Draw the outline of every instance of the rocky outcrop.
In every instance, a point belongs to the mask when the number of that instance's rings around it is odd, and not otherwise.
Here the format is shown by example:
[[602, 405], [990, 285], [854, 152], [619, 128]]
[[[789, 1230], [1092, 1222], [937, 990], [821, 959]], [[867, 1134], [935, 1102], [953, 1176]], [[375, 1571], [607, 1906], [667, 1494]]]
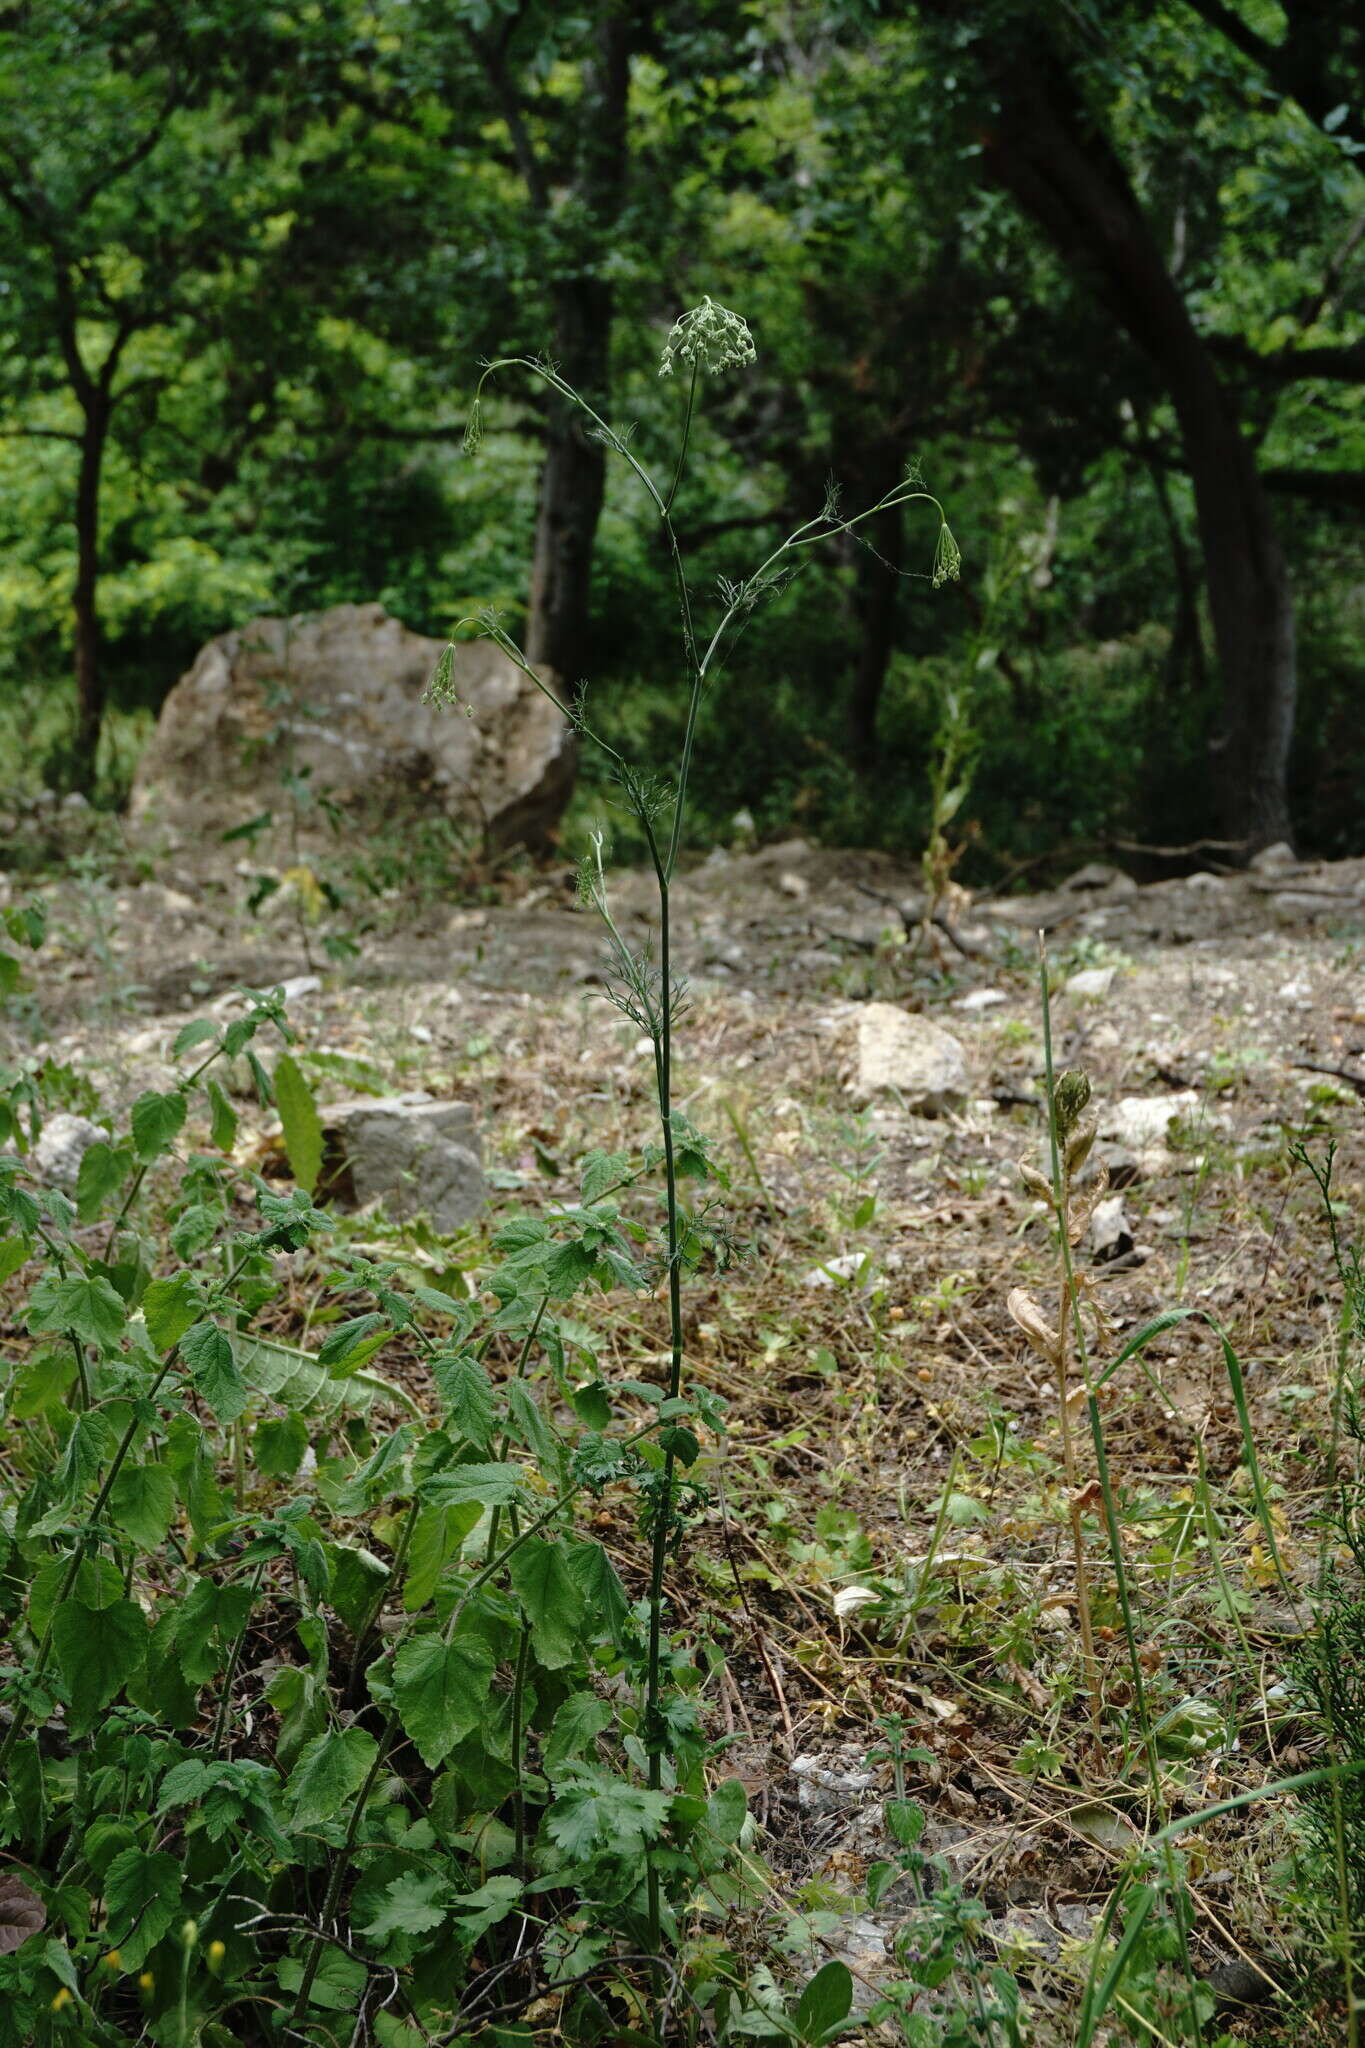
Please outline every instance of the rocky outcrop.
[[[220, 834], [268, 811], [283, 825], [293, 806], [284, 778], [301, 774], [308, 792], [324, 793], [362, 822], [437, 810], [482, 833], [493, 846], [546, 844], [572, 788], [576, 758], [572, 730], [562, 713], [490, 642], [463, 643], [457, 651], [454, 681], [460, 708], [443, 708], [423, 701], [444, 644], [412, 633], [377, 604], [338, 606], [315, 615], [258, 619], [209, 643], [170, 693], [136, 775], [132, 803], [134, 821], [161, 823], [175, 833]], [[290, 826], [327, 830], [325, 812], [305, 802]]]

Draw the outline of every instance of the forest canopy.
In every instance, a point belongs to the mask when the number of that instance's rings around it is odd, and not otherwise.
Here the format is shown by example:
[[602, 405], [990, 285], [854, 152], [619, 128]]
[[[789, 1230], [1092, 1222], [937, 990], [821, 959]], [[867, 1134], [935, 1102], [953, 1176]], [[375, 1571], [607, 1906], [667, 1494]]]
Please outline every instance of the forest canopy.
[[933, 599], [894, 506], [811, 564], [709, 698], [698, 744], [696, 792], [703, 836], [747, 804], [759, 828], [911, 850], [924, 841], [945, 726], [971, 780], [959, 821], [971, 865], [995, 879], [1059, 846], [1294, 840], [1323, 854], [1360, 850], [1365, 749], [1356, 696], [1365, 608], [1359, 514], [1365, 495], [1365, 194], [1360, 117], [1365, 28], [1328, 1], [1171, 0], [1171, 4], [822, 4], [343, 0], [325, 8], [252, 0], [40, 0], [0, 8], [0, 736], [6, 771], [119, 803], [150, 718], [201, 642], [256, 614], [378, 599], [416, 630], [443, 636], [472, 607], [497, 604], [534, 659], [592, 691], [600, 728], [667, 752], [683, 718], [668, 560], [634, 515], [631, 483], [568, 415], [529, 391], [495, 400], [479, 465], [460, 452], [479, 363], [495, 355], [547, 356], [611, 423], [662, 449], [675, 435], [686, 395], [657, 365], [673, 317], [708, 293], [749, 320], [759, 358], [699, 425], [675, 515], [681, 538], [720, 577], [838, 488], [848, 511], [877, 502], [912, 467], [948, 508], [963, 550], [962, 583]]

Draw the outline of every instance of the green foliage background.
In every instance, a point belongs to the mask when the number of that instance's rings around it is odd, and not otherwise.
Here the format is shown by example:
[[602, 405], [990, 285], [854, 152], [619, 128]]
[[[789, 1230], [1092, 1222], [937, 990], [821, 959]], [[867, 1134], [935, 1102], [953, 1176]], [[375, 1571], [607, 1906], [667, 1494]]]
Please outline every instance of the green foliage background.
[[[92, 314], [82, 332], [98, 358], [103, 306], [137, 305], [102, 484], [101, 610], [111, 705], [101, 756], [101, 800], [119, 802], [155, 709], [203, 640], [261, 611], [377, 599], [416, 629], [439, 636], [471, 606], [500, 605], [515, 632], [524, 617], [543, 418], [521, 401], [493, 414], [494, 460], [468, 464], [458, 441], [480, 358], [549, 348], [555, 280], [607, 276], [615, 291], [612, 416], [657, 448], [674, 430], [683, 395], [656, 377], [658, 342], [674, 314], [706, 291], [745, 312], [760, 344], [758, 376], [701, 429], [678, 514], [719, 573], [739, 574], [783, 529], [814, 510], [831, 475], [853, 510], [885, 489], [885, 466], [918, 461], [964, 543], [964, 588], [929, 604], [927, 583], [902, 582], [872, 770], [848, 738], [848, 700], [876, 567], [853, 545], [809, 568], [711, 695], [698, 752], [698, 832], [721, 837], [742, 805], [760, 828], [917, 850], [928, 828], [928, 764], [947, 689], [964, 693], [978, 740], [967, 871], [996, 876], [1060, 843], [1192, 839], [1215, 831], [1206, 790], [1219, 706], [1205, 620], [1202, 660], [1180, 636], [1175, 548], [1199, 565], [1194, 516], [1170, 409], [1130, 344], [1001, 196], [976, 183], [966, 89], [913, 12], [833, 5], [646, 8], [632, 68], [625, 207], [605, 236], [570, 177], [596, 18], [547, 7], [344, 5], [329, 9], [142, 5], [114, 26], [85, 0], [0, 14], [0, 105], [44, 131], [53, 190], [113, 148], [128, 57], [144, 36], [194, 82], [147, 165], [109, 183], [86, 226]], [[1203, 329], [1256, 354], [1360, 336], [1358, 226], [1365, 200], [1349, 109], [1330, 131], [1261, 89], [1254, 69], [1190, 7], [1082, 9], [1084, 75]], [[72, 526], [76, 409], [44, 328], [32, 233], [0, 209], [0, 742], [7, 781], [63, 778], [70, 725]], [[1301, 700], [1292, 800], [1305, 845], [1338, 855], [1361, 847], [1365, 748], [1354, 706], [1361, 651], [1361, 539], [1349, 504], [1277, 498], [1298, 604]], [[596, 549], [591, 674], [601, 728], [667, 753], [682, 715], [667, 562], [634, 518], [630, 478], [613, 473]], [[1250, 410], [1265, 465], [1356, 474], [1362, 459], [1362, 386], [1343, 379], [1259, 391]], [[529, 214], [509, 103], [565, 192], [547, 224]], [[501, 37], [514, 100], [500, 101], [474, 52]], [[1001, 3], [964, 11], [958, 45], [988, 36]], [[158, 300], [154, 273], [176, 233], [189, 249]], [[61, 140], [73, 106], [96, 107], [82, 143]], [[1277, 10], [1256, 6], [1250, 27], [1274, 39]], [[574, 813], [600, 806], [589, 779]]]

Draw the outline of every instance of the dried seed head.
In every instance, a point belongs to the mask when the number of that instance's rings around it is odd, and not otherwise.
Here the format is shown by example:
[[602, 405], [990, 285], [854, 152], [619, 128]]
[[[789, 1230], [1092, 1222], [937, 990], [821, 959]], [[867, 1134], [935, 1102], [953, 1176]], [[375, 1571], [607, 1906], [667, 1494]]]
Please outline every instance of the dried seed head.
[[1054, 1111], [1058, 1136], [1064, 1146], [1090, 1098], [1091, 1086], [1088, 1076], [1079, 1070], [1065, 1070], [1056, 1080], [1054, 1087]]
[[1016, 1288], [1009, 1293], [1006, 1304], [1009, 1315], [1022, 1332], [1033, 1350], [1049, 1365], [1056, 1366], [1060, 1360], [1061, 1346], [1059, 1335], [1047, 1321], [1036, 1301], [1024, 1290]]
[[757, 359], [752, 335], [744, 319], [705, 296], [699, 305], [679, 317], [670, 331], [661, 354], [659, 375], [672, 375], [676, 363], [681, 362], [712, 374], [749, 365]]
[[1088, 1157], [1097, 1133], [1097, 1118], [1091, 1113], [1077, 1123], [1065, 1141], [1064, 1162], [1067, 1175], [1071, 1177], [1078, 1173]]
[[1018, 1169], [1020, 1178], [1025, 1188], [1032, 1194], [1043, 1200], [1052, 1201], [1052, 1191], [1049, 1181], [1037, 1168], [1026, 1162], [1020, 1162]]

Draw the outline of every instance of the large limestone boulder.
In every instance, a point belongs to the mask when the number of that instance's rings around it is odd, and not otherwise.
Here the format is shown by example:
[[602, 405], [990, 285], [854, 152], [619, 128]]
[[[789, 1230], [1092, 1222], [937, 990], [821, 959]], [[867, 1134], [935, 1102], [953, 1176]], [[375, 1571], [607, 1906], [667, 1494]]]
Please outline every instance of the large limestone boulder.
[[[572, 789], [575, 761], [572, 730], [563, 715], [491, 642], [461, 644], [454, 673], [460, 709], [428, 705], [422, 699], [444, 644], [412, 633], [377, 604], [338, 606], [318, 614], [255, 620], [210, 642], [172, 690], [137, 772], [132, 799], [133, 818], [197, 835], [218, 834], [270, 810], [282, 824], [291, 808], [281, 775], [306, 770], [311, 790], [325, 792], [360, 819], [398, 818], [433, 806], [483, 832], [493, 846], [545, 843]], [[305, 807], [300, 823], [324, 825], [322, 812]]]

